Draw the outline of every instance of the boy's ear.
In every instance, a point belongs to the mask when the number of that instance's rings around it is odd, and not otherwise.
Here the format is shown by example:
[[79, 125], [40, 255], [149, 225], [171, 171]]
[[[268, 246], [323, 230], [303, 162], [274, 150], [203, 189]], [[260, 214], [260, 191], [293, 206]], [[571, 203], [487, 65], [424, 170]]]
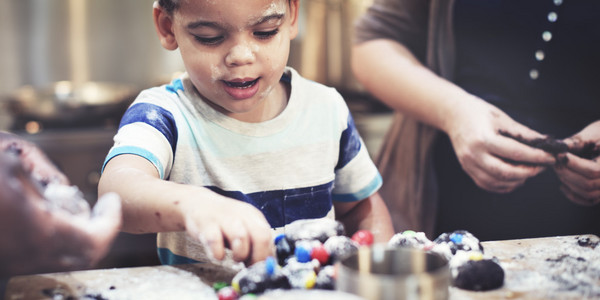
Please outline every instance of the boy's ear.
[[156, 31], [159, 37], [160, 42], [163, 47], [168, 50], [174, 50], [178, 48], [178, 46], [173, 30], [173, 23], [172, 16], [170, 15], [162, 8], [155, 3], [153, 10], [153, 17]]
[[290, 35], [290, 39], [294, 39], [297, 35], [299, 30], [298, 26], [299, 4], [300, 0], [290, 0], [290, 12], [291, 22]]

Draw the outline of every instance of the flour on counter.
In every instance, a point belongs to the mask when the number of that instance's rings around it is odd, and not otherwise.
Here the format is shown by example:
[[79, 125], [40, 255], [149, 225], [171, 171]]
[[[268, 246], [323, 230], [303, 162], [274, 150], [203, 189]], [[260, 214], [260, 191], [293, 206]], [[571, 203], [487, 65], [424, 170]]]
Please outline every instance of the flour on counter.
[[[592, 236], [579, 236], [564, 239], [555, 247], [549, 247], [542, 245], [534, 245], [530, 247], [524, 247], [520, 253], [511, 257], [512, 262], [502, 262], [501, 264], [506, 270], [510, 270], [506, 275], [505, 288], [514, 292], [545, 291], [550, 299], [555, 292], [560, 292], [561, 298], [571, 294], [577, 298], [600, 298], [600, 250], [598, 237]], [[523, 269], [523, 265], [535, 266], [535, 270]]]

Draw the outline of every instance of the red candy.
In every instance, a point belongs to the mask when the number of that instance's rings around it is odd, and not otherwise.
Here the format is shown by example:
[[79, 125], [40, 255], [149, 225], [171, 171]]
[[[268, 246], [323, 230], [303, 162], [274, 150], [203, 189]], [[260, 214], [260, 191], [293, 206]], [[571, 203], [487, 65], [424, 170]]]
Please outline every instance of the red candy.
[[317, 259], [321, 265], [325, 265], [328, 261], [330, 256], [328, 252], [323, 245], [319, 245], [314, 247], [313, 247], [311, 251], [311, 259]]
[[351, 239], [359, 244], [359, 245], [364, 246], [368, 246], [373, 244], [374, 240], [373, 235], [370, 231], [366, 230], [360, 230], [353, 234], [353, 235]]
[[217, 293], [217, 295], [219, 300], [234, 300], [238, 299], [238, 296], [236, 292], [231, 286], [227, 286], [220, 289]]

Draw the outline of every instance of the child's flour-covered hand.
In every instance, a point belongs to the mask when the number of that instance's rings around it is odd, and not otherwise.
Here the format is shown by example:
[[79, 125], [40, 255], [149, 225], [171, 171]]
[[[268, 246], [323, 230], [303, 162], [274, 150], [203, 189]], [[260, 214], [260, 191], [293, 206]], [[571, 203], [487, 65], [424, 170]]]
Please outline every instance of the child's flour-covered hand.
[[262, 213], [253, 206], [244, 202], [222, 196], [204, 187], [162, 180], [153, 164], [147, 160], [136, 155], [123, 154], [112, 158], [107, 164], [100, 180], [99, 193], [116, 192], [123, 200], [123, 231], [134, 233], [166, 232], [185, 231], [195, 241], [204, 243], [213, 257], [219, 260], [225, 258], [225, 247], [232, 250], [234, 260], [248, 264], [263, 260], [274, 253], [272, 239], [272, 230]]
[[184, 215], [185, 225], [188, 234], [204, 244], [210, 255], [219, 260], [225, 258], [225, 248], [231, 249], [234, 261], [243, 262], [249, 265], [265, 259], [274, 253], [271, 228], [264, 216], [260, 211], [250, 204], [215, 194], [210, 200], [201, 205], [196, 201], [185, 201], [181, 206]]

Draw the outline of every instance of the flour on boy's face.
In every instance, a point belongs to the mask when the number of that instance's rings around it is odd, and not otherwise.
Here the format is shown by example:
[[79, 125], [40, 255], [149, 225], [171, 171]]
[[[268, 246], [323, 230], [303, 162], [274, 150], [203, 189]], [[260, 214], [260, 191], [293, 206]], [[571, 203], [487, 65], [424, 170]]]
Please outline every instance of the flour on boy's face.
[[173, 32], [187, 71], [193, 83], [206, 100], [223, 113], [238, 119], [254, 121], [261, 121], [268, 107], [281, 106], [281, 101], [287, 101], [285, 88], [279, 81], [285, 68], [289, 54], [290, 40], [294, 38], [297, 32], [297, 1], [279, 0], [246, 0], [242, 1], [230, 0], [189, 0], [180, 2], [180, 6], [173, 14]]

